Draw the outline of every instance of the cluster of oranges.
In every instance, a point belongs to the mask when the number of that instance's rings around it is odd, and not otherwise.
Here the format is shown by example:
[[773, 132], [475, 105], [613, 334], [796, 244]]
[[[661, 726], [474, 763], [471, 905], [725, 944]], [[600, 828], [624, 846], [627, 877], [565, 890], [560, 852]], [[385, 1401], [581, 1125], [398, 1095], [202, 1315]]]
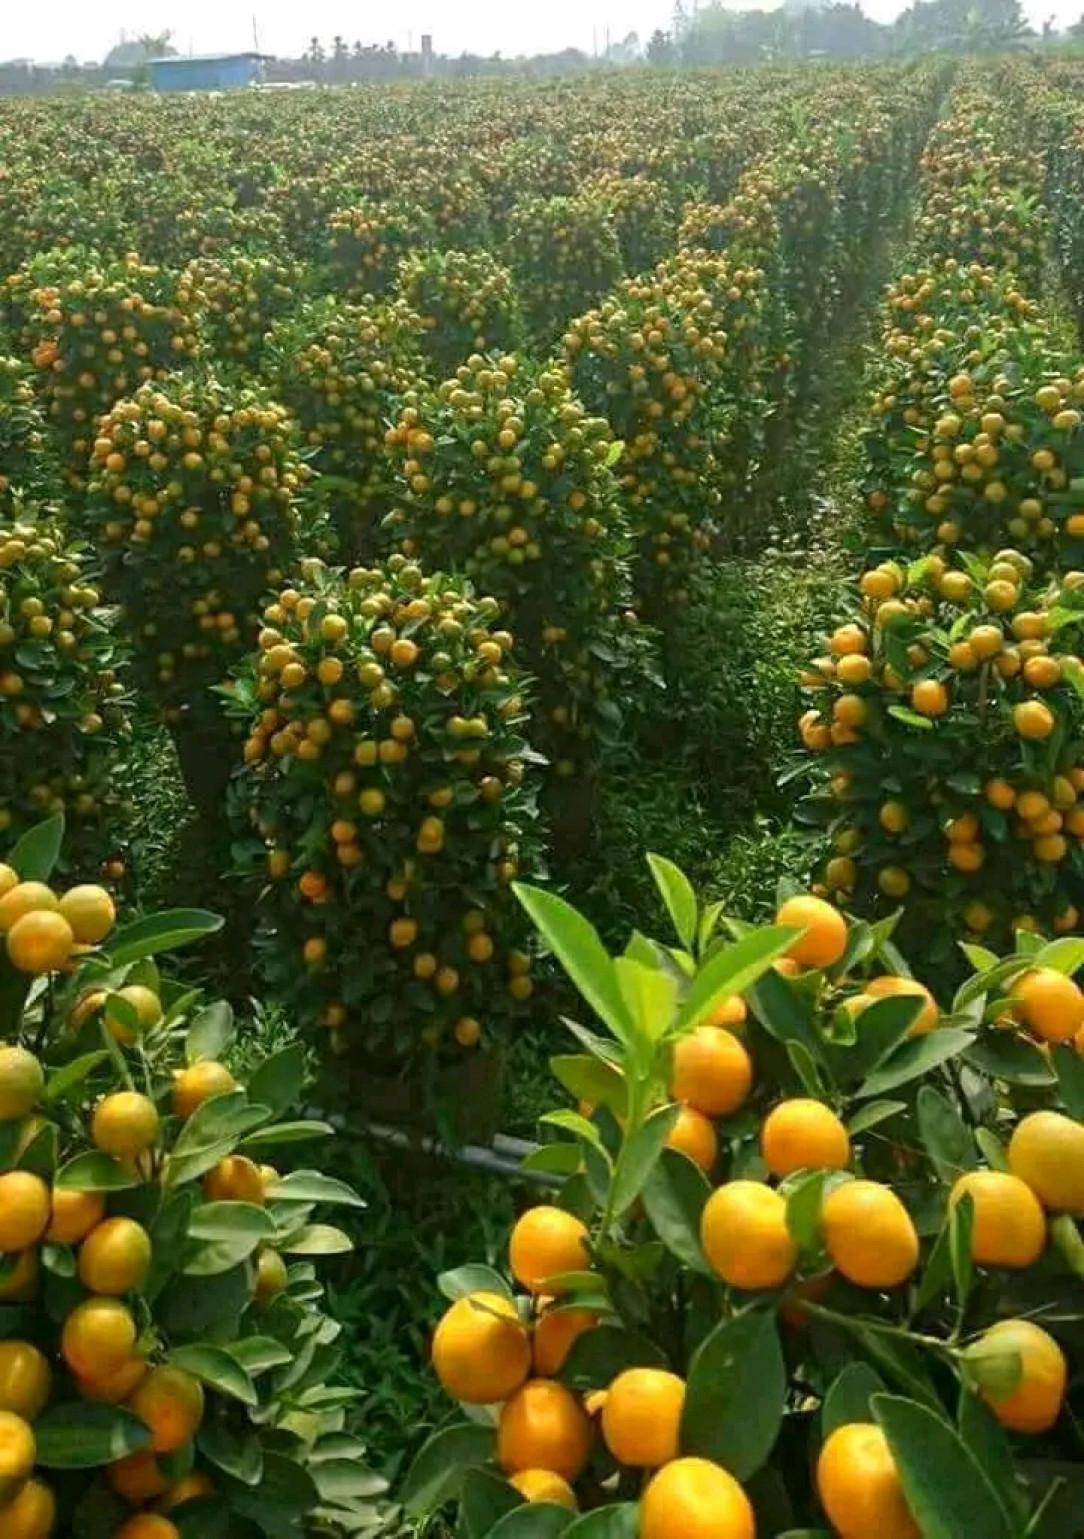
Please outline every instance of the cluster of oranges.
[[101, 855], [107, 827], [124, 808], [115, 773], [130, 738], [122, 654], [96, 586], [86, 580], [87, 557], [52, 519], [0, 521], [0, 741], [8, 745], [0, 754], [0, 832], [18, 833], [48, 813], [65, 810], [72, 826], [72, 854], [79, 862], [95, 848]]
[[1078, 634], [1073, 619], [1080, 584], [1073, 573], [1061, 587], [1036, 585], [1029, 557], [1007, 548], [993, 562], [951, 566], [936, 554], [906, 570], [891, 560], [868, 570], [860, 581], [860, 609], [828, 637], [826, 652], [807, 667], [802, 680], [808, 706], [798, 725], [804, 747], [816, 756], [819, 778], [812, 802], [834, 844], [824, 875], [829, 889], [870, 903], [879, 895], [978, 934], [1036, 920], [1068, 931], [1077, 927], [1074, 887], [1084, 836], [1084, 765], [1078, 744], [1082, 707], [1074, 682], [1080, 665], [1070, 646]]
[[495, 596], [517, 638], [520, 660], [537, 681], [540, 708], [536, 744], [562, 779], [591, 770], [619, 709], [622, 670], [636, 654], [637, 628], [627, 612], [630, 543], [611, 466], [616, 451], [608, 421], [588, 414], [558, 366], [532, 367], [512, 355], [493, 360], [474, 355], [437, 391], [409, 395], [387, 441], [398, 468], [399, 505], [387, 519], [388, 532], [406, 554], [432, 570], [463, 571], [481, 592]]
[[31, 367], [18, 358], [0, 356], [0, 516], [12, 516], [19, 504], [42, 498], [50, 488], [50, 473], [46, 424], [33, 388]]
[[451, 376], [462, 361], [475, 353], [509, 354], [523, 343], [523, 322], [519, 297], [511, 272], [486, 249], [419, 252], [403, 262], [399, 289], [409, 309], [417, 316], [425, 352], [438, 379]]
[[432, 245], [435, 231], [428, 211], [408, 199], [399, 198], [378, 202], [369, 202], [333, 211], [327, 223], [327, 265], [329, 286], [345, 296], [356, 300], [387, 294], [395, 286], [401, 261], [414, 252]]
[[267, 332], [280, 316], [293, 310], [300, 285], [300, 272], [294, 265], [275, 258], [234, 251], [227, 257], [196, 258], [186, 266], [177, 289], [177, 301], [185, 312], [196, 314], [202, 343], [211, 356], [229, 363], [255, 363], [261, 358]]
[[59, 895], [43, 882], [21, 881], [15, 869], [0, 863], [0, 927], [7, 959], [17, 971], [34, 977], [66, 969], [74, 958], [98, 945], [113, 928], [116, 913], [113, 901], [106, 889], [90, 884], [78, 885]]
[[[249, 390], [233, 393], [211, 378], [200, 381], [178, 376], [160, 384], [148, 384], [113, 405], [99, 420], [92, 445], [86, 518], [104, 564], [106, 589], [122, 606], [124, 626], [133, 640], [142, 673], [168, 712], [190, 703], [200, 688], [218, 683], [255, 639], [260, 598], [294, 561], [300, 531], [295, 499], [309, 472], [297, 455], [294, 425], [283, 406]], [[309, 545], [320, 543], [319, 528], [307, 530]]]
[[615, 222], [606, 202], [585, 192], [553, 197], [524, 196], [516, 201], [509, 215], [506, 251], [520, 291], [529, 331], [538, 343], [549, 345], [559, 336], [568, 318], [587, 310], [619, 283], [625, 271]]
[[283, 589], [265, 611], [258, 652], [235, 684], [232, 709], [246, 722], [245, 768], [235, 786], [235, 811], [249, 842], [237, 858], [266, 892], [258, 947], [265, 978], [307, 1026], [324, 1029], [341, 1051], [351, 1044], [402, 1058], [422, 1047], [471, 1047], [513, 1018], [533, 990], [510, 883], [537, 860], [534, 797], [524, 735], [527, 707], [512, 636], [496, 624], [497, 604], [444, 577], [428, 577], [400, 555], [381, 568], [352, 570], [346, 578], [307, 561], [303, 586]]
[[632, 174], [603, 169], [584, 188], [586, 195], [602, 202], [609, 211], [617, 237], [625, 270], [629, 275], [646, 274], [674, 248], [676, 241], [676, 213], [670, 188], [659, 178], [641, 171]]

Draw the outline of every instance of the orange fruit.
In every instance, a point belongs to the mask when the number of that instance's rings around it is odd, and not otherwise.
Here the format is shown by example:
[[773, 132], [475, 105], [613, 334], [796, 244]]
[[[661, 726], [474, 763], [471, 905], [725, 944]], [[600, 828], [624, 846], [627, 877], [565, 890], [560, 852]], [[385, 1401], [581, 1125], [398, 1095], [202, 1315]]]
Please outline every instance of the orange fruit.
[[804, 967], [829, 968], [843, 957], [847, 942], [847, 925], [841, 913], [829, 903], [812, 895], [798, 895], [788, 899], [778, 907], [774, 922], [778, 925], [801, 927], [805, 933], [797, 937], [787, 949], [786, 956]]
[[114, 1539], [180, 1539], [180, 1532], [174, 1523], [166, 1517], [153, 1513], [143, 1512], [132, 1516], [115, 1532]]
[[223, 1159], [208, 1172], [203, 1181], [204, 1196], [210, 1201], [237, 1201], [263, 1206], [266, 1199], [263, 1180], [257, 1165], [245, 1156], [233, 1155]]
[[1028, 1185], [1046, 1209], [1066, 1212], [1076, 1217], [1084, 1217], [1084, 1126], [1061, 1113], [1050, 1111], [1038, 1111], [1025, 1116], [1016, 1127], [1009, 1142], [1008, 1156], [1010, 1171]]
[[[150, 989], [141, 985], [127, 985], [108, 996], [105, 1008], [105, 1024], [115, 1039], [125, 1045], [130, 1045], [144, 1032], [153, 1029], [163, 1018], [163, 1010], [159, 996]], [[123, 1000], [135, 1014], [136, 1025], [135, 1030], [113, 1005], [115, 999]]]
[[155, 1142], [159, 1129], [159, 1116], [154, 1104], [147, 1096], [137, 1092], [124, 1091], [111, 1094], [102, 1099], [94, 1111], [91, 1127], [91, 1137], [97, 1148], [120, 1159], [134, 1159], [145, 1153]]
[[799, 1170], [812, 1169], [846, 1169], [850, 1162], [851, 1146], [845, 1126], [831, 1108], [813, 1099], [796, 1098], [779, 1103], [768, 1115], [761, 1126], [761, 1152], [769, 1171], [781, 1179]]
[[16, 1170], [0, 1174], [0, 1253], [23, 1251], [37, 1243], [43, 1236], [49, 1223], [50, 1197], [49, 1189], [40, 1177], [29, 1172]]
[[16, 922], [27, 914], [40, 911], [59, 912], [59, 900], [49, 887], [42, 883], [28, 880], [10, 888], [0, 899], [0, 933], [9, 932]]
[[83, 885], [72, 888], [59, 899], [59, 912], [69, 923], [76, 941], [83, 944], [96, 945], [106, 938], [115, 923], [116, 911], [112, 897], [105, 889], [97, 885]]
[[204, 1102], [216, 1096], [228, 1093], [237, 1089], [237, 1082], [225, 1066], [213, 1060], [205, 1060], [190, 1066], [175, 1075], [171, 1095], [172, 1110], [176, 1116], [187, 1119]]
[[970, 1195], [974, 1205], [971, 1249], [974, 1260], [982, 1265], [1021, 1269], [1034, 1265], [1045, 1248], [1047, 1237], [1046, 1217], [1040, 1202], [1027, 1184], [1010, 1173], [989, 1170], [965, 1173], [953, 1184], [949, 1202], [954, 1206], [965, 1195]]
[[596, 1312], [584, 1309], [563, 1309], [548, 1308], [536, 1320], [531, 1338], [534, 1375], [541, 1377], [555, 1377], [563, 1365], [576, 1338], [599, 1325], [599, 1317]]
[[666, 1146], [682, 1153], [706, 1173], [710, 1173], [718, 1159], [718, 1139], [713, 1125], [709, 1118], [689, 1105], [681, 1105], [677, 1118], [666, 1139]]
[[194, 1471], [177, 1482], [155, 1505], [158, 1511], [168, 1513], [185, 1504], [199, 1498], [214, 1495], [215, 1488], [210, 1478], [202, 1472]]
[[11, 1496], [32, 1472], [35, 1463], [36, 1449], [33, 1431], [28, 1422], [21, 1416], [7, 1410], [0, 1410], [0, 1504]]
[[258, 1302], [267, 1303], [287, 1288], [289, 1282], [288, 1269], [282, 1257], [277, 1251], [265, 1247], [260, 1250], [257, 1259], [254, 1293]]
[[56, 1503], [51, 1489], [41, 1481], [29, 1480], [3, 1510], [3, 1527], [4, 1539], [48, 1539], [54, 1530], [56, 1519]]
[[929, 989], [915, 979], [894, 975], [882, 975], [868, 981], [864, 986], [866, 992], [875, 998], [896, 997], [912, 997], [924, 999], [926, 1004], [907, 1034], [911, 1037], [924, 1034], [936, 1028], [940, 1018], [938, 1005]]
[[747, 1008], [744, 1000], [738, 994], [724, 999], [716, 1005], [705, 1019], [704, 1025], [725, 1028], [739, 1032], [747, 1021]]
[[738, 1481], [720, 1466], [702, 1458], [684, 1457], [667, 1464], [652, 1477], [641, 1498], [639, 1516], [639, 1539], [755, 1539], [756, 1527], [752, 1505]]
[[147, 1275], [152, 1257], [151, 1240], [145, 1229], [138, 1223], [125, 1217], [107, 1218], [90, 1232], [80, 1247], [78, 1258], [78, 1274], [85, 1288], [93, 1294], [118, 1296], [140, 1288]]
[[837, 1427], [824, 1442], [817, 1464], [816, 1483], [821, 1503], [839, 1539], [916, 1539], [922, 1539], [906, 1501], [899, 1474], [883, 1430], [875, 1424], [853, 1423]]
[[34, 975], [57, 971], [68, 961], [75, 943], [74, 936], [69, 924], [59, 913], [48, 910], [35, 910], [16, 920], [7, 932], [6, 947], [9, 960], [18, 971]]
[[588, 1230], [581, 1220], [559, 1208], [540, 1204], [528, 1210], [516, 1221], [509, 1240], [509, 1261], [513, 1275], [520, 1284], [534, 1294], [556, 1291], [546, 1283], [561, 1274], [585, 1270], [591, 1264], [587, 1248]]
[[733, 1180], [718, 1188], [705, 1204], [701, 1220], [701, 1241], [707, 1260], [716, 1274], [733, 1287], [745, 1290], [773, 1289], [779, 1287], [790, 1276], [797, 1262], [797, 1248], [787, 1228], [785, 1199], [776, 1191], [762, 1183], [746, 1180]]
[[136, 1323], [130, 1310], [118, 1300], [110, 1298], [89, 1298], [77, 1306], [64, 1322], [61, 1338], [61, 1355], [75, 1374], [83, 1378], [93, 1380], [118, 1370], [132, 1358], [137, 1337]]
[[882, 1290], [898, 1286], [914, 1272], [919, 1260], [919, 1241], [912, 1219], [897, 1195], [884, 1184], [868, 1180], [855, 1180], [841, 1184], [825, 1195], [821, 1212], [821, 1230], [826, 1249], [835, 1269], [857, 1286]]
[[9, 865], [5, 863], [0, 863], [0, 898], [4, 897], [9, 892], [19, 885], [20, 879], [18, 873]]
[[1037, 700], [1029, 700], [1018, 704], [1012, 710], [1012, 720], [1015, 731], [1022, 739], [1034, 741], [1042, 740], [1050, 736], [1054, 729], [1055, 719], [1051, 710], [1044, 702]]
[[1040, 1434], [1049, 1430], [1058, 1419], [1065, 1396], [1067, 1377], [1066, 1359], [1058, 1343], [1043, 1329], [1029, 1320], [1011, 1319], [997, 1322], [966, 1350], [965, 1358], [977, 1381], [983, 1397], [1003, 1426], [1020, 1433]]
[[20, 1120], [28, 1115], [39, 1102], [45, 1087], [45, 1076], [41, 1065], [35, 1056], [22, 1046], [0, 1046], [0, 1121]]
[[515, 1392], [502, 1407], [497, 1428], [497, 1459], [502, 1470], [508, 1474], [539, 1468], [549, 1470], [571, 1482], [575, 1480], [587, 1463], [592, 1443], [592, 1427], [584, 1409], [570, 1390], [555, 1380], [531, 1379]]
[[924, 679], [914, 683], [911, 692], [911, 704], [913, 709], [920, 714], [930, 717], [938, 717], [946, 714], [949, 708], [949, 694], [944, 684], [935, 679]]
[[78, 1243], [101, 1222], [105, 1215], [105, 1198], [100, 1192], [81, 1192], [65, 1189], [54, 1189], [51, 1196], [51, 1219], [44, 1238], [51, 1243], [63, 1245], [73, 1245]]
[[128, 1409], [146, 1424], [152, 1435], [151, 1451], [158, 1455], [168, 1455], [176, 1452], [194, 1438], [203, 1420], [205, 1401], [203, 1388], [199, 1381], [183, 1370], [170, 1365], [150, 1368], [125, 1403]]
[[744, 1103], [752, 1087], [753, 1067], [748, 1051], [732, 1032], [719, 1025], [702, 1025], [676, 1043], [673, 1053], [670, 1092], [673, 1099], [684, 1102], [706, 1117], [729, 1116]]
[[1014, 1012], [1019, 1021], [1043, 1041], [1060, 1042], [1071, 1040], [1084, 1026], [1084, 993], [1071, 978], [1050, 968], [1039, 967], [1025, 973], [1014, 981], [1009, 992], [1015, 1001]]
[[572, 1511], [579, 1510], [575, 1494], [568, 1482], [561, 1476], [547, 1470], [527, 1469], [511, 1476], [509, 1482], [528, 1503], [544, 1502], [565, 1507]]
[[133, 1506], [140, 1506], [163, 1495], [170, 1489], [170, 1479], [162, 1470], [154, 1454], [147, 1450], [142, 1450], [125, 1457], [107, 1466], [106, 1477], [113, 1490]]
[[24, 1341], [10, 1340], [0, 1342], [0, 1411], [13, 1413], [27, 1421], [33, 1421], [44, 1408], [49, 1396], [52, 1380], [52, 1373], [48, 1361], [36, 1347]]
[[506, 1400], [525, 1383], [531, 1368], [531, 1352], [528, 1334], [512, 1301], [496, 1292], [477, 1292], [455, 1301], [436, 1326], [432, 1344], [432, 1361], [439, 1380], [449, 1395], [465, 1404], [491, 1404]]
[[144, 1357], [136, 1355], [113, 1367], [109, 1372], [91, 1377], [81, 1377], [77, 1380], [80, 1392], [83, 1398], [91, 1401], [117, 1405], [128, 1398], [149, 1370]]
[[621, 1373], [611, 1382], [601, 1417], [603, 1436], [612, 1455], [622, 1465], [635, 1468], [658, 1468], [678, 1458], [679, 1436], [686, 1389], [685, 1381], [671, 1372], [654, 1368], [632, 1368]]

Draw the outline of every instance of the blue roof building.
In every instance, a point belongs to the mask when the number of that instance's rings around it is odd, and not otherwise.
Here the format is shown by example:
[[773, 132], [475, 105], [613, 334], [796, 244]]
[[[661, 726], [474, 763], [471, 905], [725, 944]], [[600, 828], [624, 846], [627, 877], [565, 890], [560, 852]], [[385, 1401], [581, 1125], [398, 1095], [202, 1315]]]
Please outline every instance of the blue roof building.
[[170, 91], [225, 90], [249, 86], [261, 79], [263, 55], [255, 52], [232, 54], [192, 56], [174, 56], [151, 59], [148, 63], [151, 85], [157, 91]]

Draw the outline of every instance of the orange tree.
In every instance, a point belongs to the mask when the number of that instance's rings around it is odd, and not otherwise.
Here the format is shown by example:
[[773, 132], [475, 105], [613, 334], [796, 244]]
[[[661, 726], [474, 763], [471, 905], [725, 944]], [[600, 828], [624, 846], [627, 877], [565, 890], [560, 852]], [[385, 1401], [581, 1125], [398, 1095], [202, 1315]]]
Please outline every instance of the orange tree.
[[327, 249], [323, 266], [326, 286], [335, 292], [357, 300], [369, 295], [382, 295], [393, 289], [401, 260], [415, 251], [429, 247], [434, 239], [433, 225], [427, 211], [406, 199], [383, 203], [368, 202], [334, 211], [328, 220]]
[[40, 405], [35, 396], [30, 366], [16, 357], [0, 357], [0, 513], [10, 516], [23, 501], [44, 499], [56, 489], [56, 473], [52, 462], [53, 446]]
[[553, 1060], [554, 1075], [579, 1103], [544, 1118], [552, 1137], [528, 1161], [560, 1182], [552, 1201], [527, 1209], [510, 1233], [506, 1267], [468, 1266], [441, 1279], [450, 1304], [433, 1337], [433, 1365], [447, 1391], [470, 1412], [438, 1430], [408, 1475], [400, 1496], [415, 1513], [457, 1501], [461, 1533], [498, 1538], [709, 1539], [964, 1535], [1003, 1539], [1065, 1534], [1079, 1503], [1080, 1219], [1084, 1212], [1084, 1074], [1071, 1038], [1084, 1020], [1084, 995], [1069, 976], [1084, 958], [1084, 942], [1023, 937], [1012, 957], [988, 957], [942, 1013], [928, 990], [905, 974], [886, 927], [851, 924], [826, 902], [799, 892], [781, 902], [774, 925], [723, 938], [718, 905], [702, 907], [677, 867], [651, 859], [677, 933], [664, 944], [636, 935], [622, 956], [609, 957], [588, 921], [554, 895], [520, 887], [520, 897], [594, 1014], [591, 1026], [571, 1021], [576, 1051]]
[[233, 250], [221, 257], [196, 258], [186, 266], [177, 289], [178, 301], [187, 312], [196, 312], [203, 345], [219, 363], [259, 364], [269, 330], [280, 317], [292, 313], [303, 295], [301, 266], [270, 256], [249, 256], [242, 250]]
[[110, 895], [97, 886], [58, 889], [48, 884], [61, 845], [63, 820], [56, 817], [26, 833], [0, 867], [0, 1312], [0, 1529], [11, 1539], [46, 1539], [50, 1533], [81, 1533], [89, 1539], [171, 1539], [213, 1532], [229, 1536], [340, 1531], [375, 1515], [369, 1496], [381, 1488], [360, 1464], [361, 1446], [343, 1432], [349, 1393], [333, 1386], [336, 1351], [313, 1261], [351, 1248], [347, 1237], [317, 1216], [325, 1204], [361, 1205], [350, 1188], [311, 1169], [284, 1175], [264, 1160], [332, 1132], [320, 1122], [283, 1120], [306, 1079], [304, 1054], [297, 1044], [261, 1061], [243, 1085], [224, 1063], [235, 1031], [231, 1007], [163, 977], [156, 959], [213, 931], [220, 921], [200, 910], [173, 911], [118, 924]]
[[107, 839], [125, 808], [119, 784], [130, 735], [129, 700], [125, 687], [126, 655], [111, 612], [103, 607], [99, 588], [91, 579], [87, 551], [71, 539], [56, 520], [24, 511], [15, 519], [0, 518], [0, 832], [15, 836], [52, 810], [65, 810], [71, 829], [68, 853], [77, 866], [94, 865], [107, 854]]
[[621, 250], [612, 213], [605, 198], [596, 192], [569, 196], [520, 198], [509, 213], [505, 246], [507, 260], [518, 283], [531, 336], [543, 347], [554, 342], [570, 318], [601, 299], [624, 275]]
[[258, 649], [227, 693], [231, 711], [246, 726], [245, 763], [232, 788], [235, 866], [257, 897], [257, 962], [268, 986], [321, 1042], [361, 1067], [421, 1058], [439, 1083], [441, 1065], [479, 1046], [499, 1043], [533, 991], [511, 881], [538, 866], [536, 788], [526, 736], [526, 681], [519, 671], [512, 637], [496, 624], [498, 606], [454, 579], [426, 575], [399, 555], [382, 568], [352, 570], [347, 577], [307, 561], [298, 586], [284, 589], [265, 611]]
[[963, 557], [954, 568], [934, 554], [907, 570], [891, 560], [870, 569], [861, 580], [859, 600], [802, 676], [807, 707], [798, 724], [804, 748], [813, 755], [814, 788], [800, 815], [829, 835], [834, 850], [824, 869], [825, 884], [866, 911], [905, 905], [910, 933], [922, 938], [930, 963], [952, 962], [954, 938], [964, 931], [1006, 942], [1014, 924], [1075, 930], [1084, 866], [1084, 812], [1076, 805], [1084, 780], [1084, 679], [1076, 652], [1084, 606], [1079, 577], [1050, 588], [1034, 585], [1029, 558], [1007, 549], [991, 563]]
[[471, 354], [513, 352], [523, 341], [523, 324], [520, 299], [510, 272], [486, 250], [446, 251], [419, 253], [404, 260], [400, 274], [399, 289], [410, 311], [418, 317], [425, 354], [438, 378], [448, 378]]

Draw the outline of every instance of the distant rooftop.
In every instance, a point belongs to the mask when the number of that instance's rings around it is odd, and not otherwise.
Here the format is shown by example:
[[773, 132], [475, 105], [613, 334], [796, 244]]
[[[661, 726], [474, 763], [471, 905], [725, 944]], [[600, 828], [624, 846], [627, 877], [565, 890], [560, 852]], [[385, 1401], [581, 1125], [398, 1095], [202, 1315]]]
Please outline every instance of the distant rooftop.
[[230, 60], [244, 59], [251, 60], [268, 60], [275, 56], [250, 50], [233, 52], [182, 55], [176, 54], [152, 58], [146, 61], [149, 64], [166, 64], [175, 65], [191, 63], [218, 63]]

